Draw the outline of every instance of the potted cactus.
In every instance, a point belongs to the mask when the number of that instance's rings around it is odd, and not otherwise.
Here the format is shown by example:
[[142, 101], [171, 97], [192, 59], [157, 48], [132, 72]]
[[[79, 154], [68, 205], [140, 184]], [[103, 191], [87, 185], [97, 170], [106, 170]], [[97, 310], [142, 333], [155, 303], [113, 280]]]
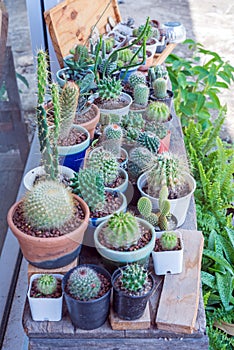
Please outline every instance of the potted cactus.
[[33, 274], [30, 278], [30, 282], [28, 292], [27, 294], [32, 317], [33, 321], [57, 321], [61, 320], [62, 314], [62, 305], [63, 297], [61, 284], [63, 275], [59, 274]]
[[103, 267], [95, 265], [89, 264], [87, 265], [80, 265], [68, 271], [65, 275], [62, 282], [62, 288], [70, 317], [74, 326], [81, 329], [90, 330], [100, 327], [106, 320], [109, 312], [111, 288], [111, 275]]
[[154, 270], [156, 275], [164, 275], [168, 273], [175, 274], [182, 272], [183, 264], [183, 255], [184, 247], [181, 232], [177, 231], [167, 231], [163, 232], [157, 232], [157, 236], [154, 249], [152, 252], [153, 263], [154, 265]]
[[140, 175], [137, 181], [138, 188], [142, 196], [148, 197], [151, 201], [154, 209], [159, 209], [159, 193], [163, 185], [166, 185], [169, 193], [168, 197], [171, 208], [171, 213], [178, 219], [178, 226], [180, 226], [184, 223], [187, 213], [192, 195], [196, 187], [196, 183], [193, 177], [189, 173], [186, 165], [179, 156], [168, 152], [156, 155], [150, 165], [148, 163], [148, 170]]
[[172, 101], [174, 96], [173, 92], [171, 90], [167, 89], [167, 80], [162, 77], [163, 78], [158, 78], [153, 81], [152, 84], [152, 92], [150, 95], [150, 100], [157, 101], [159, 101], [166, 104], [169, 108], [171, 110], [172, 105]]
[[143, 219], [136, 217], [129, 212], [118, 212], [120, 213], [115, 213], [97, 227], [94, 233], [94, 240], [96, 249], [105, 260], [104, 260], [108, 267], [111, 269], [121, 266], [128, 264], [126, 263], [138, 262], [142, 264], [147, 264], [151, 252], [154, 246], [155, 238], [155, 232], [152, 225]]
[[154, 289], [155, 283], [153, 278], [151, 274], [147, 271], [143, 265], [135, 264], [130, 264], [132, 265], [127, 265], [118, 269], [113, 273], [111, 281], [113, 288], [113, 309], [116, 313], [119, 318], [126, 320], [135, 320], [140, 318], [143, 314], [145, 310], [148, 301]]
[[46, 269], [53, 269], [68, 265], [79, 255], [84, 234], [87, 227], [90, 213], [87, 204], [80, 198], [72, 193], [62, 184], [52, 180], [39, 181], [40, 182], [18, 202], [17, 202], [9, 209], [7, 217], [8, 224], [12, 232], [18, 240], [20, 247], [25, 258], [29, 263], [39, 268]]

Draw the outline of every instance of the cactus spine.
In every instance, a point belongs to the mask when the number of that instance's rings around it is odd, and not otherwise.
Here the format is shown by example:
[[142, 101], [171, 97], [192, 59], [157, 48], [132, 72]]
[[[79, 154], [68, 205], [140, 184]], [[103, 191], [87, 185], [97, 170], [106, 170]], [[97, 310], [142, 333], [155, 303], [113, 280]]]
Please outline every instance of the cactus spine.
[[132, 265], [127, 265], [126, 268], [121, 270], [121, 287], [126, 290], [132, 292], [138, 292], [142, 290], [147, 283], [148, 279], [148, 274], [143, 265], [135, 264], [130, 264]]
[[23, 210], [25, 219], [34, 227], [38, 229], [48, 229], [59, 228], [63, 226], [66, 222], [72, 218], [74, 210], [73, 196], [65, 186], [55, 181], [49, 180], [40, 182], [34, 186], [33, 190], [27, 193], [23, 200]]
[[98, 87], [99, 97], [104, 100], [116, 99], [121, 93], [122, 92], [122, 88], [121, 81], [116, 79], [115, 77], [111, 79], [111, 78], [104, 77], [97, 85]]
[[132, 245], [137, 243], [141, 235], [141, 232], [137, 220], [131, 213], [127, 212], [125, 213], [122, 212], [118, 213], [114, 213], [110, 218], [107, 223], [107, 225], [104, 234], [106, 243], [109, 244], [115, 248], [128, 248]]
[[149, 97], [149, 89], [147, 85], [145, 84], [139, 83], [141, 84], [137, 84], [134, 88], [133, 94], [134, 96], [134, 102], [142, 106], [147, 106]]
[[160, 141], [158, 137], [153, 133], [148, 131], [149, 132], [140, 132], [137, 141], [139, 144], [145, 147], [151, 152], [153, 153], [157, 153], [159, 149], [160, 145]]
[[137, 71], [133, 73], [132, 73], [128, 79], [128, 81], [131, 87], [133, 88], [137, 85], [141, 83], [142, 84], [146, 84], [146, 78], [145, 74], [141, 73], [143, 72]]
[[120, 157], [121, 153], [121, 149], [123, 134], [122, 128], [119, 125], [115, 124], [111, 124], [106, 126], [103, 132], [103, 137], [104, 141], [103, 144], [104, 149], [105, 149], [113, 153], [116, 157]]
[[167, 81], [163, 78], [157, 78], [153, 83], [154, 96], [159, 99], [165, 99], [163, 98], [167, 97]]
[[168, 231], [163, 233], [159, 240], [161, 244], [163, 250], [173, 250], [177, 245], [178, 238], [177, 237], [176, 233], [172, 231]]
[[170, 114], [170, 110], [168, 106], [164, 103], [163, 102], [155, 101], [156, 102], [151, 102], [148, 106], [146, 111], [148, 120], [153, 121], [160, 123], [166, 122], [169, 118]]
[[50, 274], [42, 274], [38, 279], [36, 284], [39, 292], [45, 295], [48, 295], [54, 293], [57, 287], [57, 282], [56, 277]]
[[67, 284], [67, 287], [70, 293], [73, 297], [82, 301], [88, 301], [97, 297], [101, 287], [101, 281], [96, 271], [89, 267], [80, 265], [70, 274]]

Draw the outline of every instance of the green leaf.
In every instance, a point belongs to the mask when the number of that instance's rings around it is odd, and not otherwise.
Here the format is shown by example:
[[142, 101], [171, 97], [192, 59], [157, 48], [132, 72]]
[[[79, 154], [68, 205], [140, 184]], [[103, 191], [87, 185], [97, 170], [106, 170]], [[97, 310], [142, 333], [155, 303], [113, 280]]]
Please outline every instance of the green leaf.
[[212, 275], [207, 272], [203, 271], [201, 271], [201, 277], [202, 283], [208, 286], [212, 289], [215, 289], [216, 287], [215, 278], [216, 277]]
[[201, 80], [205, 77], [209, 75], [209, 71], [206, 69], [200, 66], [195, 66], [193, 69], [193, 73], [194, 71], [195, 75], [198, 75], [198, 79]]
[[220, 264], [224, 267], [233, 275], [234, 275], [234, 270], [233, 268], [225, 258], [221, 255], [216, 252], [206, 249], [204, 249], [203, 252], [204, 255], [210, 258], [216, 262]]
[[220, 109], [221, 107], [219, 99], [217, 95], [211, 91], [208, 91], [208, 94], [211, 99], [212, 100], [215, 107], [215, 108]]
[[178, 79], [177, 77], [178, 82], [182, 89], [183, 89], [185, 88], [187, 84], [186, 77], [181, 71], [178, 75]]
[[225, 72], [219, 72], [218, 75], [219, 76], [225, 81], [229, 84], [230, 84], [230, 76]]
[[191, 108], [191, 107], [186, 105], [186, 106], [183, 104], [181, 104], [180, 107], [180, 111], [184, 114], [188, 116], [192, 116], [194, 114], [192, 109]]
[[26, 78], [20, 74], [16, 72], [16, 77], [23, 82], [24, 85], [28, 88], [29, 88], [29, 84]]
[[206, 100], [204, 96], [201, 94], [197, 94], [197, 102], [196, 111], [197, 113], [201, 110], [205, 103], [205, 99]]
[[228, 89], [229, 88], [228, 84], [227, 84], [223, 82], [216, 82], [215, 86], [219, 87], [220, 88]]
[[234, 247], [234, 229], [228, 228], [229, 227], [225, 227], [226, 230], [231, 244], [232, 244], [233, 249]]
[[232, 291], [232, 278], [228, 272], [227, 271], [225, 275], [217, 273], [216, 274], [216, 278], [217, 286], [220, 297], [221, 300], [226, 311], [230, 309], [230, 299]]
[[234, 266], [234, 250], [232, 245], [225, 237], [221, 236], [219, 236], [219, 240], [223, 248], [226, 258], [230, 264], [233, 264]]

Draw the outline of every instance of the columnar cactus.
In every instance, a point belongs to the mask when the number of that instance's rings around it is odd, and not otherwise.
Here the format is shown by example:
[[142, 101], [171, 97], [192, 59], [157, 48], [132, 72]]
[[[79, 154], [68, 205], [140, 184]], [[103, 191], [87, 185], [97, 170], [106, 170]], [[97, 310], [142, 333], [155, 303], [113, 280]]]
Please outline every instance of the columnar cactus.
[[134, 96], [134, 102], [139, 105], [143, 106], [147, 106], [149, 97], [149, 89], [147, 85], [145, 84], [139, 83], [141, 84], [137, 84], [134, 88], [133, 94]]
[[163, 233], [159, 240], [163, 250], [167, 251], [168, 250], [173, 250], [177, 245], [178, 238], [177, 237], [176, 233], [173, 231], [167, 231]]
[[118, 175], [119, 165], [119, 164], [114, 154], [102, 148], [99, 148], [101, 149], [94, 150], [90, 156], [87, 163], [87, 167], [92, 169], [103, 176], [104, 182], [106, 186], [112, 184], [116, 179]]
[[92, 169], [85, 168], [87, 169], [82, 169], [77, 173], [75, 175], [71, 180], [71, 185], [73, 192], [77, 194], [82, 197], [89, 207], [91, 211], [98, 211], [102, 210], [105, 203], [105, 193], [103, 176], [98, 173]]
[[144, 147], [146, 147], [149, 151], [153, 153], [157, 153], [159, 149], [160, 145], [160, 141], [158, 137], [153, 133], [148, 131], [149, 132], [140, 132], [138, 137], [137, 142]]
[[163, 98], [167, 97], [167, 81], [163, 78], [157, 78], [153, 83], [154, 96], [159, 99], [165, 99]]
[[107, 150], [108, 150], [113, 153], [116, 157], [120, 157], [121, 152], [121, 148], [123, 135], [123, 131], [121, 127], [117, 124], [111, 124], [106, 126], [103, 132], [103, 140], [104, 138], [103, 147]]
[[159, 78], [164, 78], [166, 81], [168, 77], [168, 73], [166, 67], [165, 67], [162, 65], [157, 65], [153, 67], [151, 67], [149, 68], [148, 73], [148, 79], [151, 87], [154, 81]]
[[165, 103], [157, 101], [154, 101], [149, 104], [146, 111], [147, 119], [151, 121], [154, 121], [160, 123], [166, 122], [169, 118], [170, 114], [170, 110], [168, 106]]
[[135, 264], [130, 264], [132, 265], [127, 265], [126, 268], [121, 270], [121, 287], [126, 290], [130, 292], [138, 292], [142, 290], [145, 286], [147, 284], [148, 278], [148, 274], [144, 266], [145, 265]]
[[50, 274], [42, 274], [37, 280], [37, 281], [36, 285], [39, 292], [45, 295], [47, 295], [51, 294], [55, 292], [57, 287], [57, 281], [56, 277]]
[[39, 229], [46, 229], [59, 228], [63, 226], [66, 222], [72, 218], [74, 210], [74, 204], [73, 197], [69, 190], [63, 185], [55, 181], [49, 180], [45, 180], [47, 181], [42, 181], [33, 187], [32, 191], [27, 192], [23, 200], [23, 210], [25, 219], [30, 223], [32, 227]]
[[71, 273], [67, 282], [67, 287], [69, 292], [73, 297], [82, 301], [88, 301], [97, 297], [101, 287], [101, 281], [96, 271], [93, 269], [87, 266], [81, 266], [83, 265], [79, 266]]
[[104, 100], [116, 99], [121, 93], [122, 92], [122, 88], [121, 81], [116, 79], [114, 76], [114, 78], [110, 78], [104, 77], [103, 79], [99, 81], [97, 85], [99, 94], [99, 98], [100, 97]]
[[125, 213], [121, 212], [119, 213], [115, 213], [111, 216], [107, 222], [107, 225], [104, 234], [106, 243], [109, 244], [115, 248], [129, 248], [131, 245], [136, 244], [141, 236], [141, 231], [139, 227], [137, 219], [129, 212]]
[[133, 88], [137, 85], [141, 83], [142, 84], [146, 84], [146, 78], [145, 74], [141, 73], [143, 72], [137, 71], [133, 73], [132, 73], [128, 79], [128, 81], [131, 87]]
[[79, 88], [75, 82], [67, 82], [64, 86], [61, 93], [60, 98], [60, 107], [61, 111], [60, 118], [61, 118], [60, 123], [60, 138], [62, 139], [67, 138], [71, 129], [75, 116], [78, 103], [79, 95]]

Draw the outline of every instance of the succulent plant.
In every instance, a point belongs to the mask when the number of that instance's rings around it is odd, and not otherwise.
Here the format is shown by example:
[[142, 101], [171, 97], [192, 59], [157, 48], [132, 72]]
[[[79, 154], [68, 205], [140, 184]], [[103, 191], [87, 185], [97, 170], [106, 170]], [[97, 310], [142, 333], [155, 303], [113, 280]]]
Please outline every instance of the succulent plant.
[[87, 169], [80, 169], [79, 173], [75, 173], [74, 177], [71, 180], [72, 191], [82, 197], [92, 211], [98, 211], [102, 210], [105, 203], [105, 196], [104, 181], [103, 176], [92, 169], [85, 168]]
[[129, 160], [134, 163], [137, 164], [142, 171], [146, 168], [149, 163], [151, 163], [153, 156], [153, 154], [145, 147], [136, 147], [131, 150], [129, 154]]
[[149, 151], [153, 153], [157, 153], [159, 149], [160, 145], [160, 140], [154, 133], [147, 131], [143, 131], [145, 132], [140, 132], [138, 137], [137, 142], [144, 147], [146, 147]]
[[83, 266], [81, 265], [76, 268], [70, 275], [67, 282], [67, 287], [69, 292], [73, 297], [82, 301], [88, 301], [97, 297], [99, 292], [101, 288], [101, 281], [96, 271], [93, 269], [87, 266]]
[[103, 138], [104, 142], [103, 143], [103, 147], [113, 153], [116, 157], [120, 157], [121, 153], [121, 148], [123, 135], [123, 131], [121, 127], [117, 124], [110, 124], [105, 127], [103, 131]]
[[63, 226], [66, 222], [72, 218], [74, 210], [74, 204], [73, 197], [70, 191], [63, 185], [55, 181], [49, 180], [39, 182], [33, 188], [31, 192], [27, 192], [23, 200], [23, 210], [25, 219], [30, 223], [30, 225], [38, 229], [46, 229], [59, 228]]
[[166, 122], [169, 118], [170, 114], [170, 110], [168, 106], [165, 103], [157, 101], [152, 101], [148, 106], [146, 111], [147, 117], [148, 120], [153, 121], [160, 123]]
[[60, 135], [59, 135], [61, 139], [67, 138], [71, 129], [75, 116], [78, 103], [79, 95], [79, 88], [75, 82], [69, 81], [64, 86], [61, 93], [60, 98]]
[[115, 77], [111, 78], [108, 78], [104, 77], [103, 79], [99, 81], [97, 85], [99, 94], [99, 98], [100, 97], [105, 100], [115, 99], [121, 94], [122, 90], [122, 88], [121, 81], [116, 79]]
[[159, 78], [155, 80], [152, 85], [153, 87], [154, 92], [154, 96], [159, 99], [165, 99], [163, 98], [167, 97], [167, 81], [163, 78]]
[[106, 243], [109, 244], [115, 248], [129, 248], [131, 245], [136, 244], [141, 236], [141, 231], [139, 227], [137, 219], [129, 212], [125, 213], [121, 212], [119, 213], [115, 213], [108, 219], [104, 234]]
[[138, 113], [131, 111], [126, 116], [122, 117], [121, 125], [122, 127], [128, 129], [126, 128], [132, 127], [140, 130], [145, 128], [145, 121], [143, 118], [141, 113]]
[[148, 218], [151, 215], [152, 211], [152, 204], [149, 198], [145, 197], [141, 197], [138, 201], [137, 203], [137, 207], [140, 213], [144, 218]]
[[144, 266], [136, 263], [134, 264], [128, 265], [123, 269], [121, 269], [121, 287], [126, 290], [130, 292], [138, 292], [142, 290], [145, 286], [147, 284], [148, 278], [148, 273]]
[[105, 51], [107, 54], [111, 52], [115, 44], [115, 39], [112, 37], [107, 37], [109, 38], [104, 38], [106, 39], [102, 41], [104, 42], [106, 47], [105, 50]]
[[118, 52], [118, 58], [117, 65], [119, 68], [123, 68], [127, 65], [131, 63], [132, 64], [136, 64], [138, 63], [138, 59], [137, 55], [134, 55], [134, 52], [129, 48], [127, 48]]
[[166, 80], [168, 77], [168, 73], [166, 67], [165, 67], [162, 65], [155, 65], [157, 66], [153, 66], [148, 69], [148, 78], [150, 86], [153, 86], [153, 81], [154, 81], [159, 78], [164, 78]]
[[134, 97], [134, 102], [139, 105], [143, 106], [147, 106], [148, 102], [149, 94], [149, 89], [147, 85], [145, 84], [140, 83], [140, 84], [135, 85], [133, 93]]
[[143, 72], [137, 71], [133, 73], [132, 73], [128, 79], [128, 81], [131, 87], [133, 88], [137, 85], [141, 83], [142, 84], [146, 84], [146, 78], [145, 74], [141, 73]]
[[133, 127], [128, 127], [125, 133], [125, 136], [127, 140], [131, 142], [133, 141], [133, 142], [137, 140], [139, 136], [139, 130]]
[[37, 281], [36, 285], [39, 292], [45, 295], [48, 295], [54, 293], [57, 287], [57, 281], [56, 277], [50, 274], [42, 274], [37, 280]]
[[101, 148], [94, 150], [88, 158], [87, 167], [101, 174], [104, 180], [104, 184], [107, 186], [108, 184], [112, 184], [116, 179], [118, 175], [119, 165], [119, 164], [114, 154], [102, 148]]
[[177, 243], [178, 239], [176, 233], [173, 231], [167, 231], [163, 233], [159, 240], [163, 250], [173, 250], [177, 245]]
[[[147, 39], [154, 37], [154, 38], [159, 39], [160, 35], [158, 28], [155, 28], [150, 25], [148, 25], [145, 35]], [[145, 25], [141, 25], [137, 28], [134, 28], [133, 32], [133, 36], [137, 36], [141, 34], [139, 33], [142, 33], [145, 27]]]
[[162, 139], [167, 135], [168, 131], [165, 125], [166, 124], [154, 122], [147, 122], [145, 125], [145, 131], [149, 131], [154, 133], [159, 139]]

